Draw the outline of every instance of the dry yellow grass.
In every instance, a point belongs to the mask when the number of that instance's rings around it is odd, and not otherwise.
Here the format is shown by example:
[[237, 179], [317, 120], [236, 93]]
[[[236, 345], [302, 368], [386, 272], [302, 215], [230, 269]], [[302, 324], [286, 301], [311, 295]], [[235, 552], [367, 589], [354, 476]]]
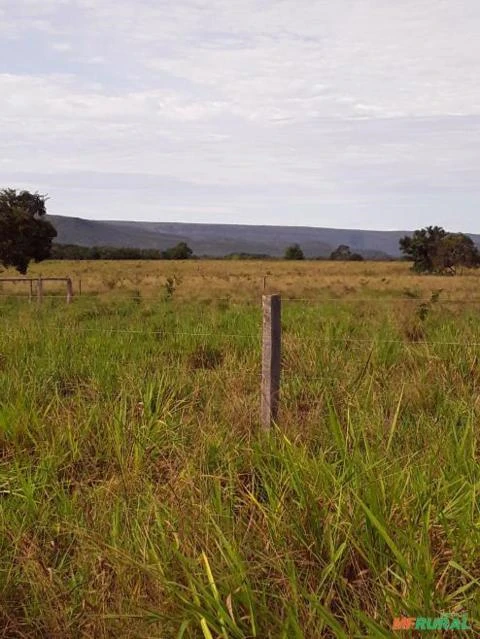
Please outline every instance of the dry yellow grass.
[[[433, 291], [442, 290], [442, 299], [469, 299], [477, 297], [480, 286], [480, 271], [466, 271], [457, 277], [418, 275], [412, 272], [407, 262], [344, 262], [310, 261], [300, 262], [276, 261], [234, 261], [192, 260], [188, 261], [51, 261], [31, 266], [29, 273], [30, 277], [72, 276], [76, 292], [81, 279], [83, 294], [107, 293], [112, 294], [129, 293], [155, 297], [164, 291], [167, 278], [176, 277], [175, 296], [180, 299], [226, 297], [244, 299], [256, 299], [263, 291], [263, 278], [266, 277], [266, 292], [278, 292], [287, 297], [323, 298], [336, 297], [368, 298], [373, 297], [429, 297]], [[26, 294], [28, 286], [0, 284], [2, 292]], [[45, 294], [58, 292], [61, 287], [55, 284], [46, 284]], [[5, 271], [0, 276], [14, 276], [15, 272]]]

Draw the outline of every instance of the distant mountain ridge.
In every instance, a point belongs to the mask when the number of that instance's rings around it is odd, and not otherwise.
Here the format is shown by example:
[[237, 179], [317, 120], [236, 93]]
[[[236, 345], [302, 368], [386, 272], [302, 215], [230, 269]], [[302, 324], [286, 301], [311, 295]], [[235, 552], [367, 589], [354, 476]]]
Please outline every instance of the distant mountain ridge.
[[[47, 216], [59, 233], [56, 242], [64, 244], [75, 244], [85, 246], [104, 246], [166, 249], [182, 241], [187, 242], [196, 255], [218, 257], [233, 253], [250, 253], [282, 256], [287, 246], [297, 242], [302, 248], [306, 257], [326, 257], [340, 244], [348, 245], [353, 250], [368, 258], [399, 257], [399, 239], [412, 231], [376, 231], [307, 227], [268, 226], [163, 222], [103, 221], [61, 216]], [[480, 242], [480, 236], [471, 235], [475, 242]]]

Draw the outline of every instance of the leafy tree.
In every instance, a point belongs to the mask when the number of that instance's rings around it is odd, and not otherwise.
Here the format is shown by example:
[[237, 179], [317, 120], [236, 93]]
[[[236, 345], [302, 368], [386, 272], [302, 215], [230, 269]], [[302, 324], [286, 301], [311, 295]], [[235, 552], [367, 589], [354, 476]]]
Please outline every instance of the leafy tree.
[[400, 250], [414, 262], [413, 269], [418, 272], [432, 272], [435, 270], [434, 263], [435, 256], [441, 241], [444, 239], [447, 234], [445, 230], [441, 227], [435, 226], [431, 226], [415, 231], [412, 236], [405, 236], [399, 240]]
[[27, 191], [18, 192], [13, 189], [0, 190], [0, 262], [5, 268], [14, 267], [22, 274], [26, 274], [30, 261], [40, 262], [50, 256], [53, 238], [58, 234], [51, 223], [43, 219], [46, 213], [45, 197], [37, 193], [33, 194]]
[[284, 258], [287, 260], [304, 260], [304, 254], [299, 244], [295, 243], [287, 247], [284, 254]]
[[347, 245], [339, 245], [330, 255], [330, 260], [345, 261], [362, 261], [363, 257], [360, 253], [352, 253], [350, 247]]
[[480, 255], [476, 246], [472, 239], [468, 236], [462, 233], [448, 233], [442, 240], [437, 248], [436, 253], [433, 259], [433, 265], [436, 272], [449, 272], [454, 275], [458, 266], [462, 267], [471, 268], [480, 265]]
[[180, 260], [184, 260], [189, 259], [193, 256], [193, 252], [186, 242], [182, 241], [175, 246], [168, 249], [162, 252], [162, 257], [165, 259]]
[[414, 232], [412, 236], [406, 236], [400, 239], [400, 249], [408, 259], [413, 260], [413, 268], [416, 272], [437, 273], [448, 273], [455, 274], [457, 267], [471, 268], [480, 265], [480, 254], [472, 239], [463, 233], [447, 233], [443, 228], [436, 226], [430, 226]]

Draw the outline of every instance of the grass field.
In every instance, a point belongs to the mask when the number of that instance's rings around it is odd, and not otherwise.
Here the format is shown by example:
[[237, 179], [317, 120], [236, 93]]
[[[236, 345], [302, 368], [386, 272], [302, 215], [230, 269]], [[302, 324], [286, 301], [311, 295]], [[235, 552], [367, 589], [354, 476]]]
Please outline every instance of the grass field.
[[[71, 275], [76, 291], [81, 281], [82, 292], [114, 296], [139, 294], [145, 297], [159, 297], [164, 291], [167, 278], [176, 278], [175, 299], [208, 299], [226, 297], [234, 301], [257, 300], [263, 291], [263, 278], [266, 277], [266, 292], [278, 292], [287, 297], [306, 298], [412, 297], [430, 296], [433, 290], [442, 289], [442, 299], [468, 300], [472, 297], [480, 298], [480, 277], [477, 271], [466, 271], [459, 277], [418, 276], [411, 272], [408, 264], [400, 262], [380, 263], [366, 262], [264, 261], [214, 261], [192, 260], [188, 261], [130, 261], [120, 262], [110, 261], [48, 262], [32, 266], [29, 272], [30, 277]], [[27, 285], [0, 285], [0, 293], [24, 294], [28, 292]], [[46, 287], [46, 292], [58, 293], [59, 287], [51, 284]], [[3, 276], [16, 276], [14, 271], [4, 272]]]
[[[243, 638], [398, 637], [390, 628], [394, 617], [468, 613], [471, 629], [450, 635], [472, 637], [480, 635], [480, 273], [449, 277], [418, 277], [403, 263], [190, 262], [45, 263], [32, 268], [32, 275], [72, 275], [76, 292], [81, 278], [83, 294], [67, 307], [57, 285], [46, 285], [42, 307], [29, 302], [24, 285], [0, 285], [0, 637]], [[259, 429], [261, 298], [265, 275], [267, 291], [283, 293], [283, 368], [281, 409], [277, 427], [267, 437]]]

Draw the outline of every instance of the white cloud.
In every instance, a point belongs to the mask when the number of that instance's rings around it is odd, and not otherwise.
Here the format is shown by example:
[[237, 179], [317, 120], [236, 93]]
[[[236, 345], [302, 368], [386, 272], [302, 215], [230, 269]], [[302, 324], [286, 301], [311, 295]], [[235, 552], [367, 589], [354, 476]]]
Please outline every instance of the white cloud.
[[72, 50], [72, 46], [70, 43], [66, 42], [53, 42], [51, 46], [53, 50], [61, 52], [68, 52]]
[[[187, 219], [205, 220], [222, 212], [230, 221], [299, 222], [353, 226], [405, 226], [398, 217], [399, 198], [408, 198], [412, 225], [431, 208], [431, 220], [441, 209], [435, 195], [446, 191], [459, 202], [451, 219], [457, 223], [459, 212], [479, 206], [480, 194], [475, 178], [480, 156], [480, 86], [477, 81], [480, 64], [480, 4], [472, 0], [460, 4], [445, 0], [339, 0], [335, 2], [303, 0], [163, 0], [0, 0], [0, 35], [10, 38], [8, 61], [0, 65], [0, 125], [2, 129], [0, 179], [38, 175], [37, 184], [50, 180], [55, 211], [77, 212], [83, 197], [91, 216], [117, 217], [133, 215], [120, 175], [158, 176], [158, 193], [143, 199], [143, 215], [157, 220], [183, 212]], [[86, 170], [105, 175], [110, 195], [116, 178], [121, 196], [112, 201], [89, 188], [82, 176]], [[195, 192], [196, 206], [165, 178], [193, 185], [208, 185], [209, 191]], [[80, 185], [73, 205], [64, 186], [56, 186], [55, 176], [66, 172]]]

